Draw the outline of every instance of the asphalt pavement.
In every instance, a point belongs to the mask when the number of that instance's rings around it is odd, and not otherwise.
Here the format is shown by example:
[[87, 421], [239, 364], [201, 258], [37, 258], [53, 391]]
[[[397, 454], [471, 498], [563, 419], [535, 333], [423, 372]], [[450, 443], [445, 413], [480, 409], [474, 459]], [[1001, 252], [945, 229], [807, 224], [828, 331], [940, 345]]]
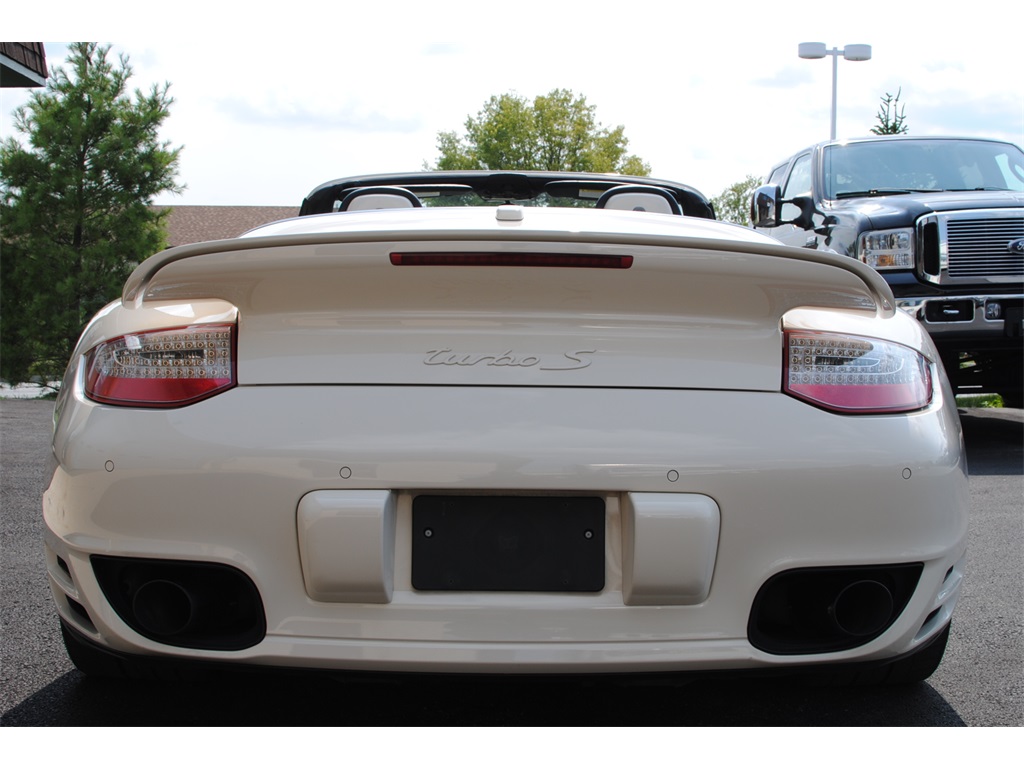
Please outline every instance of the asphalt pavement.
[[656, 686], [588, 679], [454, 679], [447, 677], [409, 677], [338, 680], [321, 674], [269, 673], [230, 675], [190, 685], [87, 679], [73, 669], [64, 652], [48, 588], [42, 552], [40, 499], [47, 473], [52, 402], [6, 399], [0, 402], [0, 561], [0, 724], [5, 726], [258, 725], [379, 725], [850, 726], [1024, 726], [1024, 578], [1024, 411], [1007, 409], [962, 411], [971, 475], [972, 508], [968, 575], [944, 662], [928, 682], [900, 688], [815, 688], [782, 679], [701, 680], [682, 686]]

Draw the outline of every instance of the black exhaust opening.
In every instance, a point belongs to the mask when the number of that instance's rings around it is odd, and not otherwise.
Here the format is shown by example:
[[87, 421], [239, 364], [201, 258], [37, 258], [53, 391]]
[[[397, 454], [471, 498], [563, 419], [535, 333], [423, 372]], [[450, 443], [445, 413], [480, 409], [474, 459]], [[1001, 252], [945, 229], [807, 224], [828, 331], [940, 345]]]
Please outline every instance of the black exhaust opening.
[[753, 603], [748, 624], [748, 639], [756, 648], [772, 654], [800, 654], [833, 652], [860, 646], [881, 635], [897, 618], [909, 602], [923, 569], [923, 563], [889, 565], [793, 569], [773, 576], [760, 589]]
[[94, 555], [91, 559], [92, 566], [105, 596], [120, 618], [140, 635], [164, 644], [180, 647], [215, 650], [240, 650], [258, 644], [265, 636], [266, 624], [262, 601], [252, 580], [237, 568], [221, 564], [185, 561], [114, 557]]

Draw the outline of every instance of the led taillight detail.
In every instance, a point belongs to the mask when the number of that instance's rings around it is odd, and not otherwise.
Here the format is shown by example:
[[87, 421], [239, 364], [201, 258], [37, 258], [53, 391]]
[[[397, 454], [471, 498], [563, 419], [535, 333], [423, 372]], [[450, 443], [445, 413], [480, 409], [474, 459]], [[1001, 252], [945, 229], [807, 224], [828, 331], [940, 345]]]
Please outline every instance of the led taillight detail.
[[107, 404], [141, 407], [176, 407], [191, 404], [235, 386], [235, 326], [231, 324], [216, 324], [157, 330], [123, 336], [104, 342], [86, 354], [85, 391], [90, 399]]
[[481, 266], [504, 267], [547, 267], [613, 269], [629, 269], [634, 261], [632, 256], [542, 253], [491, 253], [469, 252], [416, 252], [412, 253], [390, 253], [390, 261], [395, 266]]
[[932, 380], [930, 362], [917, 351], [894, 342], [865, 337], [820, 332], [790, 331], [785, 334], [785, 366], [783, 388], [790, 395], [830, 410], [846, 413], [890, 413], [916, 410], [928, 406], [932, 397]]

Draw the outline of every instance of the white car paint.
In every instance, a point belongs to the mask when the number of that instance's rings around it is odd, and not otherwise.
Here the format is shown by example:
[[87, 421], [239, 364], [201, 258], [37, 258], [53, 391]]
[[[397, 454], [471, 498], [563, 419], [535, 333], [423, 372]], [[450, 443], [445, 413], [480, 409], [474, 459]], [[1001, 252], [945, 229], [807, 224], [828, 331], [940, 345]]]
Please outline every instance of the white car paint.
[[[746, 229], [676, 216], [615, 211], [527, 209], [511, 223], [490, 208], [370, 211], [303, 217], [263, 227], [235, 240], [171, 249], [144, 263], [126, 285], [124, 297], [101, 312], [82, 336], [56, 408], [55, 471], [44, 498], [48, 570], [59, 615], [94, 647], [145, 657], [343, 669], [488, 672], [626, 672], [777, 668], [897, 658], [924, 646], [947, 626], [960, 589], [966, 538], [966, 466], [956, 409], [926, 332], [913, 319], [893, 311], [891, 294], [876, 274], [855, 261], [784, 247]], [[604, 502], [604, 587], [597, 592], [422, 591], [412, 586], [413, 499], [420, 493], [530, 496], [596, 496]], [[265, 634], [250, 647], [228, 650], [175, 646], [140, 634], [111, 606], [90, 564], [94, 554], [232, 565], [253, 581], [265, 612]], [[766, 580], [790, 569], [914, 562], [923, 569], [907, 605], [882, 633], [857, 647], [814, 653], [768, 653], [747, 637], [752, 602]], [[130, 332], [237, 321], [237, 387], [183, 408], [155, 409], [102, 405], [85, 395], [86, 351]], [[834, 331], [893, 341], [921, 352], [932, 364], [935, 392], [929, 405], [909, 413], [860, 415], [830, 413], [782, 393], [784, 330]], [[629, 253], [634, 266], [623, 270], [468, 266], [396, 267], [387, 258], [392, 252]]]

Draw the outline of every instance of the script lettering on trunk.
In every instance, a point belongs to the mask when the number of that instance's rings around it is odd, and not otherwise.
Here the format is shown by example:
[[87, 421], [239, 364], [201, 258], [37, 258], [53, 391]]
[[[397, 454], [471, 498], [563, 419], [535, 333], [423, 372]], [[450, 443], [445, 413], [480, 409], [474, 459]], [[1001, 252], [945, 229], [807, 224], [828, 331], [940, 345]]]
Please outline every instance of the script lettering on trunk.
[[579, 370], [589, 367], [591, 363], [589, 356], [595, 354], [596, 350], [575, 350], [560, 354], [523, 354], [510, 349], [500, 354], [472, 353], [459, 352], [449, 348], [428, 350], [423, 361], [425, 365], [434, 366], [440, 365], [469, 367], [478, 366], [484, 367], [531, 368], [547, 371], [558, 371]]

